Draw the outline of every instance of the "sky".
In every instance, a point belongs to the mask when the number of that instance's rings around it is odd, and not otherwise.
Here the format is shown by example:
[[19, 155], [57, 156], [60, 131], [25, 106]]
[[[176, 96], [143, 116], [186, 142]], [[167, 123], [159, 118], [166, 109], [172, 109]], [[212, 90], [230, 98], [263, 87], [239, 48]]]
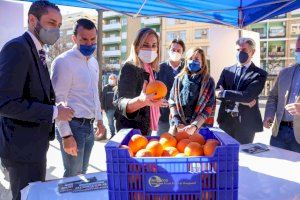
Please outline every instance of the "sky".
[[[79, 8], [75, 7], [63, 6], [59, 6], [59, 7], [61, 11], [62, 15], [71, 14], [69, 13], [84, 12], [95, 12], [93, 13], [97, 14], [97, 11], [92, 9]], [[8, 1], [18, 2], [22, 4], [23, 4], [24, 8], [24, 24], [28, 23], [27, 22], [27, 16], [31, 3], [32, 2], [25, 2], [9, 0]]]

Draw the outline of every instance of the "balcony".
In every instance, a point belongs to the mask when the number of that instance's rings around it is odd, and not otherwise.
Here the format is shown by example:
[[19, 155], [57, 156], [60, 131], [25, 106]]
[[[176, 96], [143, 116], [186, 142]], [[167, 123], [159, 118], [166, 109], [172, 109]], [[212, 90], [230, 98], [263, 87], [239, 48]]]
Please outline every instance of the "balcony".
[[114, 37], [116, 36], [112, 37], [103, 38], [102, 41], [103, 44], [110, 44], [117, 43], [121, 43], [121, 37]]
[[110, 50], [108, 51], [103, 51], [103, 57], [117, 57], [121, 56], [121, 51], [119, 50]]
[[268, 55], [270, 57], [284, 57], [285, 56], [285, 52], [283, 51], [279, 52], [269, 52]]
[[113, 64], [107, 63], [106, 65], [105, 63], [105, 68], [111, 68], [120, 69], [121, 65], [119, 64]]
[[104, 24], [103, 27], [103, 31], [119, 30], [121, 29], [121, 23], [114, 23], [112, 24]]
[[142, 18], [141, 21], [143, 24], [147, 26], [148, 25], [160, 25], [161, 21], [160, 22], [160, 18], [156, 17], [152, 17], [150, 18]]
[[115, 17], [120, 16], [123, 14], [112, 11], [105, 11], [103, 12], [103, 16], [104, 20], [106, 18], [111, 18]]

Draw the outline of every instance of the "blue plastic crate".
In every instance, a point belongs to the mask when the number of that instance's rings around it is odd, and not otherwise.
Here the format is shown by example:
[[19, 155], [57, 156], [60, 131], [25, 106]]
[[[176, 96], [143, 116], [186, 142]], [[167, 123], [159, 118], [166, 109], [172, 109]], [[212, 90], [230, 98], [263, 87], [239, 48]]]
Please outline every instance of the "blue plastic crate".
[[128, 129], [123, 129], [110, 141], [105, 145], [106, 154], [109, 191], [109, 199], [112, 200], [238, 200], [238, 161], [239, 143], [227, 134], [221, 130], [216, 128], [204, 128], [199, 132], [207, 139], [218, 139], [222, 145], [217, 147], [213, 156], [209, 157], [204, 156], [179, 158], [170, 157], [150, 158], [135, 158], [131, 157], [126, 149], [120, 149], [119, 145], [127, 145], [133, 134], [140, 134], [140, 130]]

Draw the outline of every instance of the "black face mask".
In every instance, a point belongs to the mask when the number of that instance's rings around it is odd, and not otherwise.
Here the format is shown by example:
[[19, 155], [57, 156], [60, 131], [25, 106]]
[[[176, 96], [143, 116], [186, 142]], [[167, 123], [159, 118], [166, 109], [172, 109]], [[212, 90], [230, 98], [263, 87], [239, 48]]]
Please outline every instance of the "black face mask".
[[249, 58], [249, 57], [248, 53], [247, 53], [243, 51], [239, 51], [237, 54], [237, 60], [242, 64], [244, 64]]

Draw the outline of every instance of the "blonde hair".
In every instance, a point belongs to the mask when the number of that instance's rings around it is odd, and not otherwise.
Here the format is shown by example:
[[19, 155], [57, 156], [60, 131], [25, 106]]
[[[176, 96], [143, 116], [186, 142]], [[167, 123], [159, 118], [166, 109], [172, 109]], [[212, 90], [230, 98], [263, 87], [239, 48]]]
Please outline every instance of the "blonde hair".
[[185, 61], [185, 65], [184, 67], [178, 75], [179, 76], [183, 76], [185, 74], [190, 73], [188, 68], [187, 65], [188, 61], [197, 53], [199, 53], [201, 56], [201, 65], [202, 69], [197, 73], [205, 75], [208, 74], [208, 69], [206, 57], [204, 51], [199, 47], [193, 47], [195, 48], [191, 48], [186, 52]]
[[157, 57], [151, 64], [152, 69], [155, 71], [159, 71], [159, 63], [160, 51], [159, 46], [160, 48], [159, 41], [159, 37], [157, 33], [151, 28], [143, 28], [139, 30], [135, 39], [131, 47], [130, 55], [129, 56], [125, 62], [131, 62], [135, 65], [139, 67], [140, 67], [144, 66], [141, 64], [143, 63], [139, 57], [138, 58], [138, 53], [145, 41], [148, 36], [152, 34], [157, 38]]

